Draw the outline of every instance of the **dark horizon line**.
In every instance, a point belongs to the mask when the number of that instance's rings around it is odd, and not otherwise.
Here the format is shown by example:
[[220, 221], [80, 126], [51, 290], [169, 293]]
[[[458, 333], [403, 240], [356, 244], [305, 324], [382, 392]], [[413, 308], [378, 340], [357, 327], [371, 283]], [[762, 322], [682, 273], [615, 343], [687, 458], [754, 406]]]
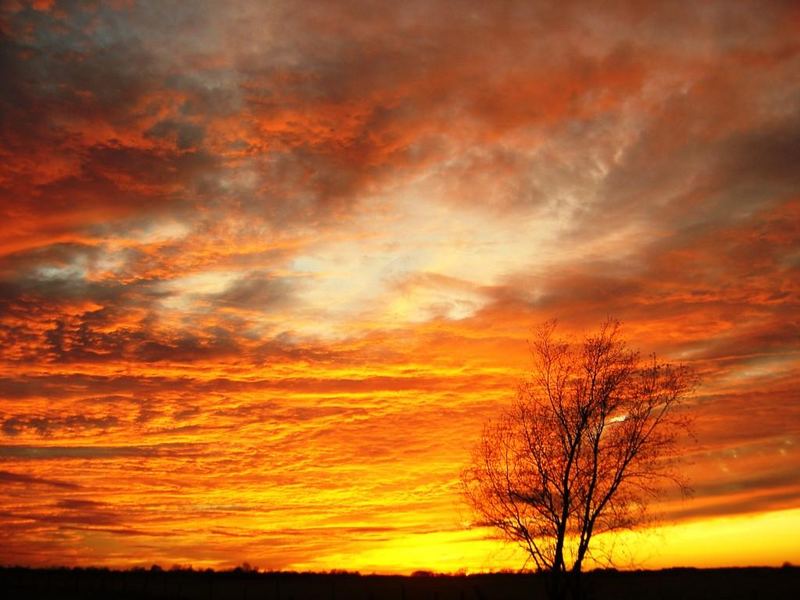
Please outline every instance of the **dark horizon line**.
[[[199, 574], [265, 576], [282, 576], [295, 577], [304, 576], [347, 577], [422, 578], [426, 577], [445, 578], [461, 578], [495, 576], [531, 576], [548, 575], [545, 571], [503, 569], [491, 571], [461, 572], [441, 572], [423, 569], [416, 569], [408, 574], [371, 572], [363, 573], [357, 570], [335, 569], [316, 571], [276, 570], [266, 570], [244, 564], [226, 569], [196, 568], [191, 565], [175, 565], [165, 568], [157, 564], [124, 568], [103, 566], [63, 566], [41, 566], [7, 565], [0, 564], [0, 571], [52, 571], [101, 572], [125, 574]], [[600, 574], [607, 573], [634, 574], [639, 573], [699, 572], [785, 570], [800, 570], [800, 566], [787, 561], [780, 566], [766, 565], [733, 566], [713, 567], [677, 566], [652, 569], [642, 568], [630, 568], [602, 567], [585, 570], [585, 574], [596, 573]]]

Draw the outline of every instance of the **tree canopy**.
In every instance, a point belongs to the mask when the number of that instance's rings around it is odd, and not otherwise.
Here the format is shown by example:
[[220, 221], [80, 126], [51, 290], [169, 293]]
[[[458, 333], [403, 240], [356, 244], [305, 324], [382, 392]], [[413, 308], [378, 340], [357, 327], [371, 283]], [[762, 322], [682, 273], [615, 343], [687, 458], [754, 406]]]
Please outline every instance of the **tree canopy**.
[[507, 539], [522, 545], [538, 569], [548, 571], [554, 576], [553, 596], [563, 597], [567, 572], [578, 576], [590, 552], [590, 542], [596, 534], [631, 528], [642, 521], [648, 502], [672, 484], [685, 491], [688, 486], [675, 469], [680, 450], [678, 442], [688, 423], [687, 412], [681, 410], [694, 379], [690, 369], [657, 362], [654, 355], [644, 358], [629, 346], [621, 334], [619, 321], [608, 320], [594, 333], [577, 342], [557, 335], [554, 321], [541, 327], [531, 345], [533, 365], [529, 378], [519, 386], [515, 403], [486, 426], [469, 465], [462, 473], [463, 490], [479, 524], [495, 528]]

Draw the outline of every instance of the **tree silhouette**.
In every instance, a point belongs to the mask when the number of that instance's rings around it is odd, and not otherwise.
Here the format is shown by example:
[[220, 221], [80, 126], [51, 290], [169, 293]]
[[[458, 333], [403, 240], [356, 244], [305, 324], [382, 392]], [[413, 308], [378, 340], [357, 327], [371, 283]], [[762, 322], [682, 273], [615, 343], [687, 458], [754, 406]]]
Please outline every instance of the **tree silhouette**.
[[675, 469], [679, 450], [677, 441], [688, 424], [687, 412], [679, 410], [694, 380], [689, 369], [658, 363], [654, 355], [645, 360], [621, 337], [619, 321], [609, 320], [579, 343], [557, 336], [554, 321], [541, 327], [530, 347], [534, 361], [530, 379], [519, 386], [516, 402], [486, 427], [469, 465], [462, 473], [463, 491], [480, 524], [498, 529], [506, 539], [522, 545], [539, 570], [549, 572], [548, 589], [552, 598], [581, 597], [580, 575], [594, 535], [629, 528], [641, 522], [648, 502], [672, 483], [685, 492], [688, 488]]

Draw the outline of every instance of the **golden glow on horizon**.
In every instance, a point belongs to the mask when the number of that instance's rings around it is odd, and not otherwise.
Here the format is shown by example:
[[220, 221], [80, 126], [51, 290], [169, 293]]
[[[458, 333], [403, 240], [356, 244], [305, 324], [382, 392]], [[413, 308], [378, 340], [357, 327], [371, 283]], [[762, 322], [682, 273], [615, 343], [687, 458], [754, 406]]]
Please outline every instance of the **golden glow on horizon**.
[[[787, 562], [797, 565], [800, 555], [796, 542], [800, 534], [800, 509], [786, 510], [703, 520], [639, 530], [615, 536], [613, 541], [604, 536], [597, 538], [597, 554], [602, 557], [610, 551], [616, 567], [622, 569], [655, 569], [683, 566], [709, 568], [752, 565], [757, 566], [779, 566]], [[525, 563], [525, 552], [512, 545], [498, 545], [497, 541], [480, 538], [488, 532], [471, 531], [425, 534], [400, 538], [357, 555], [341, 554], [333, 560], [365, 573], [371, 572], [409, 574], [415, 570], [428, 570], [444, 573], [465, 572], [469, 573], [520, 569]], [[295, 565], [298, 570], [324, 570], [326, 565], [312, 561]], [[609, 564], [603, 557], [599, 562], [590, 560], [588, 568], [603, 568]], [[749, 562], [752, 555], [760, 556], [761, 563]]]

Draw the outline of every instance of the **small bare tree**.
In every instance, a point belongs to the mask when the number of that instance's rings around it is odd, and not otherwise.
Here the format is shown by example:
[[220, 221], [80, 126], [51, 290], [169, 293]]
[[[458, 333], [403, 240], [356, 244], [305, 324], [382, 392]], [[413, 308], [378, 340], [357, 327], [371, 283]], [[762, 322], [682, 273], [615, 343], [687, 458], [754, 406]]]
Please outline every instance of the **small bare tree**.
[[679, 436], [689, 423], [686, 414], [678, 409], [694, 381], [689, 369], [658, 363], [654, 356], [645, 360], [621, 338], [619, 322], [610, 320], [578, 344], [556, 336], [554, 322], [542, 326], [531, 346], [534, 363], [530, 379], [519, 386], [516, 403], [485, 429], [469, 467], [462, 474], [463, 489], [480, 525], [495, 527], [506, 539], [521, 544], [540, 571], [549, 571], [548, 590], [552, 598], [581, 597], [580, 574], [594, 535], [629, 528], [641, 522], [647, 502], [672, 482], [685, 492], [688, 488], [675, 469]]

